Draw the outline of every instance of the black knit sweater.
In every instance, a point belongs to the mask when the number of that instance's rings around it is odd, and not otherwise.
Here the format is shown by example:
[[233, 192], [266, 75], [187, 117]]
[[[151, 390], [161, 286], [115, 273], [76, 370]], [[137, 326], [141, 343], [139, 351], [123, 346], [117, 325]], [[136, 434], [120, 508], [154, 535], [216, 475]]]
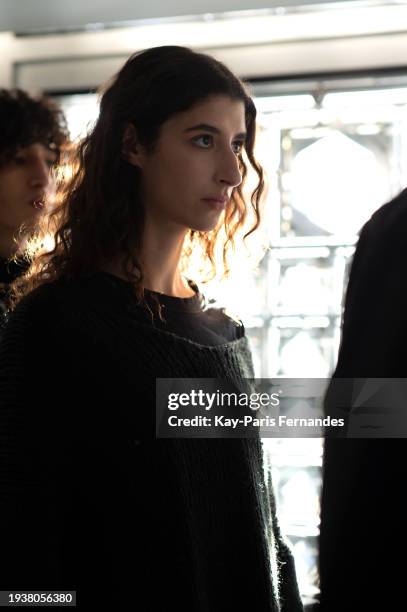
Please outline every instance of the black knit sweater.
[[292, 558], [279, 533], [271, 491], [264, 481], [260, 440], [246, 439], [155, 440], [155, 377], [224, 378], [241, 387], [243, 379], [254, 375], [246, 336], [210, 347], [141, 322], [129, 285], [109, 282], [107, 275], [97, 273], [93, 277], [67, 284], [60, 281], [43, 286], [28, 295], [11, 315], [0, 346], [0, 430], [1, 452], [0, 489], [0, 589], [76, 590], [79, 610], [217, 612], [245, 610], [295, 612], [302, 609], [296, 584]]
[[0, 330], [2, 325], [1, 316], [6, 312], [7, 308], [6, 302], [7, 302], [9, 286], [15, 279], [26, 271], [29, 264], [24, 260], [15, 261], [14, 259], [11, 260], [0, 256]]

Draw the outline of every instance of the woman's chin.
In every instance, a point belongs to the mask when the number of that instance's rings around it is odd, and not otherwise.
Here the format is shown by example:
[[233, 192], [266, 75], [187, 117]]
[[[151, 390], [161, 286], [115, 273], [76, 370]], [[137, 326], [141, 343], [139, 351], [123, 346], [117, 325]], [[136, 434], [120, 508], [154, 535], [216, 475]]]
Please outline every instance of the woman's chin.
[[218, 227], [219, 223], [219, 215], [215, 217], [217, 218], [203, 220], [203, 219], [199, 222], [196, 221], [194, 224], [191, 224], [190, 229], [201, 232], [209, 232], [213, 230]]

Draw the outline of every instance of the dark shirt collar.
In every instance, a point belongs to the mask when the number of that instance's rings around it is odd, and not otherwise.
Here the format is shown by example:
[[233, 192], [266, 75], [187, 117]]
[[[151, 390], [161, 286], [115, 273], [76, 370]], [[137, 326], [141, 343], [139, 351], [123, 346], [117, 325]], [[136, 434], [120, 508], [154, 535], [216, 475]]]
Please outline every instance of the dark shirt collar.
[[[200, 292], [198, 287], [192, 280], [188, 280], [188, 283], [195, 293], [195, 295], [188, 297], [177, 297], [146, 289], [144, 291], [145, 300], [150, 307], [156, 306], [155, 298], [158, 298], [159, 302], [164, 308], [166, 310], [175, 310], [181, 312], [201, 312], [206, 309], [207, 305], [205, 296]], [[110, 273], [102, 271], [100, 273], [109, 277], [117, 286], [133, 290], [131, 283]]]

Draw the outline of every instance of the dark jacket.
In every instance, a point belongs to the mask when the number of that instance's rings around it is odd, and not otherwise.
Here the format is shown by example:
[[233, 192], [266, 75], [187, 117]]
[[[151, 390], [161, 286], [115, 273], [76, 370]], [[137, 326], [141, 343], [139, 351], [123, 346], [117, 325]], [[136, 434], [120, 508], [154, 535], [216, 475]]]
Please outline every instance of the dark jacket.
[[[407, 444], [406, 439], [329, 439], [325, 440], [320, 543], [321, 604], [324, 611], [401, 609], [405, 607], [405, 565], [403, 560], [407, 546], [407, 532], [405, 526], [405, 484], [407, 480]], [[378, 210], [362, 230], [355, 254], [346, 296], [341, 346], [334, 378], [407, 378], [407, 189], [396, 198]]]

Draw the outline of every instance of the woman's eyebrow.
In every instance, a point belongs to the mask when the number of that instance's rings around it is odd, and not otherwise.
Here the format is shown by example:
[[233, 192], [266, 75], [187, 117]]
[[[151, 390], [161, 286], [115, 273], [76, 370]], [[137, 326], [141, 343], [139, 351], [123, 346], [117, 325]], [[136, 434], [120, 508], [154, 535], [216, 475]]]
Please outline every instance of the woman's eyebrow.
[[[211, 132], [215, 134], [220, 134], [221, 132], [219, 129], [214, 126], [207, 124], [203, 123], [192, 126], [184, 130], [185, 133], [188, 132], [201, 130]], [[241, 132], [237, 134], [236, 134], [235, 138], [239, 138], [244, 139], [246, 138], [247, 134], [246, 132]]]

